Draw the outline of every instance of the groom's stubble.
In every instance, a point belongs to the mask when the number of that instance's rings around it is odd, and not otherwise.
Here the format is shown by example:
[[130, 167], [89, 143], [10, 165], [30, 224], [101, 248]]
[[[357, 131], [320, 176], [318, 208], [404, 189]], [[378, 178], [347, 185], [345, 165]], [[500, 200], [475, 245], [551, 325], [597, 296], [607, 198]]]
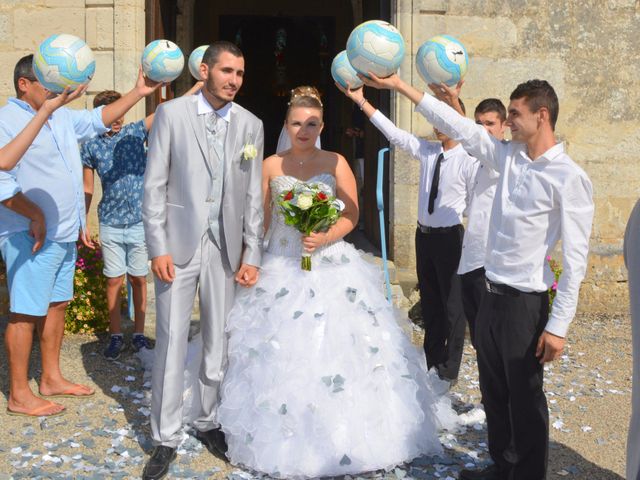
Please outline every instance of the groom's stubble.
[[229, 52], [221, 52], [216, 62], [210, 66], [203, 64], [203, 68], [202, 73], [206, 73], [206, 80], [203, 89], [203, 94], [212, 107], [217, 110], [223, 107], [228, 103], [233, 101], [243, 82], [244, 72], [244, 57], [238, 57]]

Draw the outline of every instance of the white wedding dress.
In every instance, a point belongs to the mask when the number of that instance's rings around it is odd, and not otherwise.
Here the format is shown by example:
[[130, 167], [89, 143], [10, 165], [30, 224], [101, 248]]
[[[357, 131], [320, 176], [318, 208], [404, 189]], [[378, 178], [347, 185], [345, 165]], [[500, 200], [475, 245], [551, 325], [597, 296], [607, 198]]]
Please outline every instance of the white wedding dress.
[[[443, 385], [432, 372], [427, 374], [423, 352], [412, 345], [398, 322], [402, 314], [388, 303], [383, 294], [381, 272], [348, 243], [340, 241], [313, 253], [311, 272], [300, 269], [301, 233], [283, 223], [281, 214], [274, 214], [258, 283], [251, 289], [239, 289], [227, 321], [228, 343], [228, 368], [222, 385], [218, 419], [227, 438], [229, 459], [234, 464], [278, 478], [302, 478], [336, 476], [391, 468], [421, 455], [442, 452], [437, 429], [454, 427], [456, 417], [446, 396], [433, 393]], [[279, 176], [270, 182], [273, 200], [299, 180], [290, 176]], [[329, 174], [320, 174], [309, 180], [335, 193], [335, 178]]]

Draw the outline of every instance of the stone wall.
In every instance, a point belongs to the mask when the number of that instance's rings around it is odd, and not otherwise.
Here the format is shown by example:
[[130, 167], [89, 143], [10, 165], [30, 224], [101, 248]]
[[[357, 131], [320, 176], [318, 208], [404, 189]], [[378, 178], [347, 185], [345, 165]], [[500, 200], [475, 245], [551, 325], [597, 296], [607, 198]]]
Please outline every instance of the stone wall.
[[[637, 165], [640, 148], [639, 123], [640, 113], [640, 57], [637, 52], [637, 39], [640, 34], [640, 5], [636, 0], [482, 0], [396, 0], [397, 23], [408, 44], [408, 54], [401, 70], [402, 77], [419, 88], [426, 88], [413, 66], [415, 54], [420, 44], [436, 34], [447, 33], [459, 38], [469, 50], [470, 64], [462, 94], [470, 114], [481, 99], [488, 97], [499, 97], [507, 104], [510, 93], [519, 82], [534, 78], [545, 78], [556, 88], [560, 101], [560, 116], [557, 127], [558, 137], [566, 143], [569, 154], [589, 175], [594, 185], [595, 215], [587, 277], [582, 287], [580, 308], [602, 311], [628, 310], [626, 276], [621, 254], [622, 239], [627, 218], [639, 194], [640, 170]], [[396, 266], [410, 275], [415, 266], [413, 237], [417, 215], [417, 195], [418, 163], [396, 152], [393, 169], [393, 218], [391, 228], [393, 256]], [[395, 98], [395, 117], [401, 127], [423, 136], [431, 135], [431, 128], [404, 98]]]
[[[125, 93], [134, 86], [145, 39], [145, 0], [4, 0], [0, 4], [0, 64], [3, 68], [0, 77], [0, 105], [4, 105], [9, 97], [15, 96], [13, 84], [13, 68], [18, 59], [34, 51], [42, 40], [54, 33], [69, 33], [85, 39], [94, 52], [96, 60], [96, 74], [89, 87], [88, 94], [74, 103], [71, 107], [78, 108], [91, 107], [94, 94], [105, 89], [114, 89]], [[144, 102], [140, 102], [127, 116], [127, 121], [133, 121], [144, 117]], [[93, 232], [97, 233], [96, 198], [89, 217], [89, 222]], [[0, 286], [0, 315], [6, 313], [7, 307], [5, 288]], [[96, 196], [100, 197], [99, 181], [96, 181]], [[0, 285], [4, 284], [4, 270], [0, 279]]]

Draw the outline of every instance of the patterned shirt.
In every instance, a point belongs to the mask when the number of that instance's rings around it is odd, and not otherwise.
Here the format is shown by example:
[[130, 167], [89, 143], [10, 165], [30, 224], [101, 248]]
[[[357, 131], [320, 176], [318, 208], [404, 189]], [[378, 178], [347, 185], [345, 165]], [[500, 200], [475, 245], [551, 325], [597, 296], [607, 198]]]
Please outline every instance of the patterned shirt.
[[96, 171], [101, 180], [103, 195], [98, 207], [98, 217], [101, 224], [114, 226], [142, 222], [143, 179], [147, 161], [146, 156], [145, 143], [147, 136], [145, 121], [141, 121], [124, 125], [119, 133], [112, 136], [102, 135], [83, 144], [81, 148], [81, 156], [83, 165]]

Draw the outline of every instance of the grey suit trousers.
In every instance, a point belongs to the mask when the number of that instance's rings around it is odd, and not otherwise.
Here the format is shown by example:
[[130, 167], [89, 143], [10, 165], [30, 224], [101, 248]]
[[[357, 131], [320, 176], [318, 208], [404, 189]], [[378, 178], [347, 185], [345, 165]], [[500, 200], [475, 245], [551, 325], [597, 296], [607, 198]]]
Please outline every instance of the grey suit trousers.
[[226, 367], [227, 345], [225, 330], [226, 318], [233, 303], [235, 289], [234, 272], [228, 263], [227, 257], [212, 239], [211, 232], [207, 230], [201, 240], [200, 244], [191, 260], [183, 265], [175, 265], [175, 279], [171, 284], [155, 279], [157, 309], [155, 359], [152, 374], [151, 429], [154, 444], [177, 447], [181, 440], [180, 432], [183, 424], [183, 399], [185, 366], [190, 320], [196, 293], [199, 292], [200, 312], [200, 328], [203, 345], [202, 360], [199, 376], [199, 389], [201, 410], [193, 425], [204, 432], [216, 426], [216, 413], [219, 397], [219, 389]]

